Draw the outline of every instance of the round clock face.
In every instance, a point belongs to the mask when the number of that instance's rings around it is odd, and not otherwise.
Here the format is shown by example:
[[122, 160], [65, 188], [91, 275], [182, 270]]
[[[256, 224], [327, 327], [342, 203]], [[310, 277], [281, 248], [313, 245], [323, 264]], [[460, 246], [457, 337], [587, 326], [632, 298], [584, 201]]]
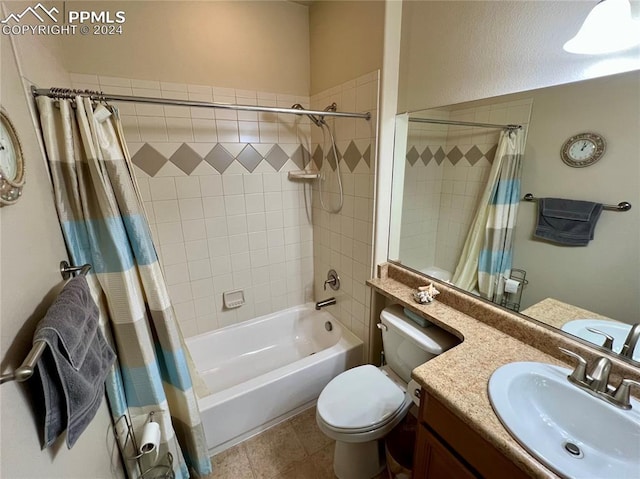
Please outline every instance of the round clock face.
[[15, 180], [18, 172], [17, 157], [17, 153], [13, 143], [12, 138], [3, 121], [0, 125], [0, 170], [5, 178], [9, 180]]
[[575, 167], [583, 167], [591, 165], [603, 156], [605, 149], [605, 144], [604, 140], [601, 136], [594, 133], [582, 133], [569, 138], [563, 145], [561, 152], [561, 157], [564, 162], [570, 166]]
[[5, 112], [0, 109], [0, 206], [15, 203], [21, 196], [24, 183], [24, 164], [21, 147], [17, 134]]

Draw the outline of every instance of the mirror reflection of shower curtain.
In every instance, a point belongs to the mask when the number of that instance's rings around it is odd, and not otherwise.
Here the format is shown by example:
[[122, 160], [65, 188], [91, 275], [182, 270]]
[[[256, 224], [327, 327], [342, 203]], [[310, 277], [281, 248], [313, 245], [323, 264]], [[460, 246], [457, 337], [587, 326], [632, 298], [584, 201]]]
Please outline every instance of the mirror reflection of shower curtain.
[[508, 129], [501, 132], [497, 150], [487, 183], [468, 234], [457, 266], [452, 281], [458, 287], [471, 291], [477, 287], [482, 297], [499, 303], [504, 293], [504, 280], [509, 277], [512, 263], [512, 254], [513, 236], [520, 196], [521, 163], [524, 150], [525, 133], [523, 129]]

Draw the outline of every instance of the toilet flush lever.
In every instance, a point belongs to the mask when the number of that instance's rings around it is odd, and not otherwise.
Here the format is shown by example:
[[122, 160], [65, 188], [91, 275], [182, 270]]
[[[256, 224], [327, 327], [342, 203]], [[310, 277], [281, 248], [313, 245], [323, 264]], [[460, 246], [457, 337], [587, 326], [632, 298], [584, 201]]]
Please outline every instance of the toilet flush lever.
[[338, 290], [340, 287], [340, 279], [337, 273], [334, 269], [332, 269], [328, 271], [327, 275], [327, 279], [324, 283], [323, 289], [324, 288], [325, 292], [328, 284], [333, 290]]

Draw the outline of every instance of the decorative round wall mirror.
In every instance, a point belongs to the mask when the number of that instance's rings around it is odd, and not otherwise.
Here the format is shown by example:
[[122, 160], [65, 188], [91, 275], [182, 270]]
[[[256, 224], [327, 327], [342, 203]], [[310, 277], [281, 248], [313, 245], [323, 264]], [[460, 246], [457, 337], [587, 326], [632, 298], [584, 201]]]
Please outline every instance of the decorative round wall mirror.
[[22, 193], [22, 189], [25, 181], [24, 160], [21, 145], [16, 131], [4, 110], [0, 110], [0, 206], [13, 204], [18, 200]]
[[573, 136], [566, 140], [561, 149], [561, 158], [566, 164], [572, 167], [586, 167], [596, 162], [604, 155], [605, 149], [605, 142], [601, 135], [593, 133], [582, 133]]

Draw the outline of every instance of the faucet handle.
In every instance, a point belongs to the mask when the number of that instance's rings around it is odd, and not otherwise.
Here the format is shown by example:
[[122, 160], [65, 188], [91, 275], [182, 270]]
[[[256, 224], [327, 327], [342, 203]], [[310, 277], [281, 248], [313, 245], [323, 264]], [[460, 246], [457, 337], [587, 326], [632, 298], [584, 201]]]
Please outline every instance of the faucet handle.
[[328, 270], [326, 282], [325, 280], [324, 282], [323, 289], [326, 291], [328, 284], [334, 290], [338, 290], [340, 287], [340, 278], [337, 273], [334, 269]]
[[602, 331], [595, 328], [589, 327], [585, 328], [590, 332], [603, 336], [605, 339], [604, 344], [603, 342], [602, 347], [606, 349], [611, 350], [613, 349], [613, 344], [614, 338], [608, 334]]
[[613, 394], [613, 398], [616, 403], [621, 407], [625, 409], [631, 409], [630, 398], [630, 390], [632, 386], [640, 387], [640, 382], [630, 379], [623, 379], [618, 387]]
[[587, 361], [583, 357], [576, 353], [565, 348], [559, 347], [558, 349], [567, 355], [572, 357], [578, 361], [578, 363], [575, 368], [573, 372], [568, 376], [569, 380], [583, 384], [588, 384], [587, 379], [587, 375], [586, 371], [587, 365]]

